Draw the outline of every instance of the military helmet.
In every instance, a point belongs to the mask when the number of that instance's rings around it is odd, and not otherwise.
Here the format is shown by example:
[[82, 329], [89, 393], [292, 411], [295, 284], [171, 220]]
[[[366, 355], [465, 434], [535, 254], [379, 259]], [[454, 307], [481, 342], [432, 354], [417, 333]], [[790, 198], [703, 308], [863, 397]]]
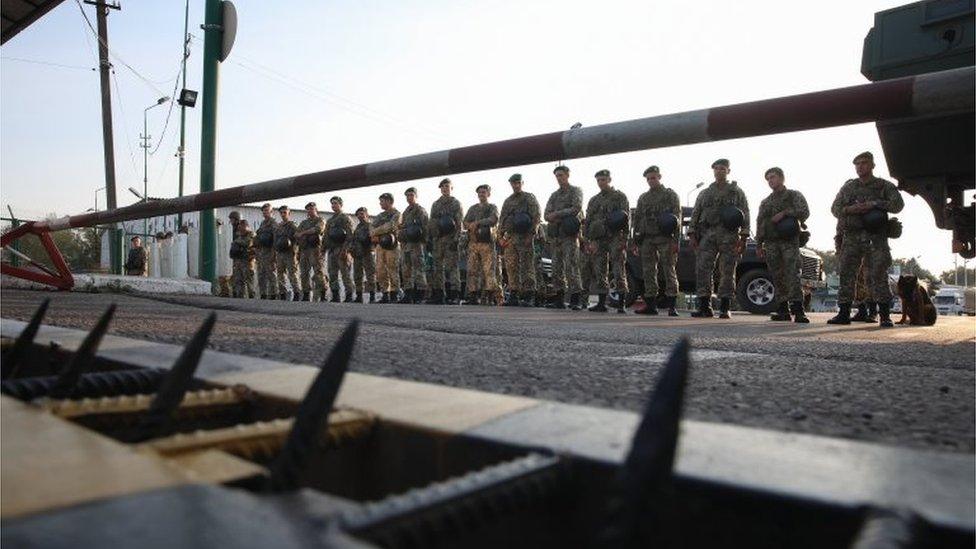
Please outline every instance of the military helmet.
[[743, 226], [745, 219], [743, 211], [738, 207], [731, 205], [727, 205], [720, 210], [720, 218], [722, 226], [731, 231], [736, 230]]
[[407, 242], [414, 243], [418, 242], [422, 239], [423, 233], [422, 227], [416, 223], [411, 223], [404, 228], [404, 240]]
[[622, 210], [613, 210], [607, 217], [606, 226], [611, 231], [619, 231], [625, 229], [628, 219], [628, 213]]
[[775, 230], [778, 235], [783, 238], [792, 238], [798, 235], [800, 231], [800, 224], [796, 217], [788, 216], [784, 216], [780, 221], [775, 224]]
[[680, 223], [677, 216], [670, 212], [661, 212], [657, 217], [657, 223], [659, 231], [663, 234], [670, 235], [674, 233]]
[[483, 225], [478, 227], [475, 233], [475, 241], [482, 243], [487, 243], [491, 242], [492, 232], [492, 227]]
[[438, 218], [437, 224], [439, 232], [441, 236], [446, 236], [454, 233], [456, 228], [455, 221], [453, 217], [449, 215], [443, 215]]
[[861, 215], [862, 224], [865, 230], [872, 233], [879, 233], [886, 229], [888, 219], [888, 215], [886, 211], [878, 208], [874, 208]]
[[235, 219], [240, 220], [241, 216], [240, 212], [235, 210], [236, 211], [231, 211], [228, 215], [229, 220], [230, 219]]
[[560, 221], [560, 231], [563, 236], [570, 237], [576, 236], [580, 232], [581, 224], [578, 217], [574, 215], [565, 215]]
[[524, 235], [530, 233], [532, 228], [532, 220], [530, 215], [525, 212], [517, 212], [513, 217], [513, 229], [518, 234]]
[[346, 230], [342, 227], [336, 226], [330, 229], [328, 233], [328, 237], [333, 243], [340, 244], [344, 243], [346, 240], [348, 235]]
[[380, 247], [386, 250], [392, 250], [396, 248], [397, 244], [397, 240], [394, 234], [389, 233], [382, 235], [379, 239], [379, 243]]

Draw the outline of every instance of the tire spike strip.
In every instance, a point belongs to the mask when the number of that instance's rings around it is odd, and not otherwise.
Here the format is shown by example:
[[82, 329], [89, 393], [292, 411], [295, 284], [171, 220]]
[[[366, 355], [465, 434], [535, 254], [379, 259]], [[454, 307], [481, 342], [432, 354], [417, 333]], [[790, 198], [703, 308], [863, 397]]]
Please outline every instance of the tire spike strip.
[[16, 377], [20, 369], [20, 362], [24, 357], [27, 350], [34, 340], [50, 303], [50, 298], [45, 298], [36, 311], [27, 325], [18, 336], [10, 349], [2, 356], [2, 373], [0, 377], [4, 380]]
[[85, 371], [90, 370], [94, 362], [95, 354], [100, 343], [107, 330], [116, 308], [116, 304], [112, 303], [99, 319], [95, 326], [88, 334], [71, 359], [58, 375], [58, 379], [52, 388], [50, 394], [51, 398], [67, 398], [74, 392], [81, 374]]

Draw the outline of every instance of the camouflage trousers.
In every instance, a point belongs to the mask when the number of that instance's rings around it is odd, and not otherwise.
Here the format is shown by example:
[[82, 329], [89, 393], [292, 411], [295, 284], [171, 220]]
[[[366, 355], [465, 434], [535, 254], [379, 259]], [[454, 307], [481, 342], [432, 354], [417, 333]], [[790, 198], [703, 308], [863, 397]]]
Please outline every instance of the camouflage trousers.
[[270, 247], [266, 248], [256, 248], [256, 254], [259, 293], [263, 296], [271, 296], [279, 293], [279, 289], [278, 278], [276, 272], [276, 267], [275, 250]]
[[588, 254], [584, 250], [580, 250], [580, 280], [581, 288], [585, 291], [582, 293], [588, 293], [590, 288], [593, 283], [593, 266]]
[[433, 271], [431, 275], [430, 286], [434, 289], [444, 290], [446, 281], [453, 290], [460, 290], [460, 283], [458, 241], [456, 234], [448, 236], [435, 238], [433, 244]]
[[619, 293], [626, 294], [628, 287], [626, 269], [626, 238], [622, 235], [615, 235], [611, 237], [595, 241], [596, 249], [589, 257], [593, 275], [589, 289], [591, 294], [606, 294], [609, 289], [609, 278], [612, 274], [615, 290]]
[[467, 267], [466, 284], [468, 292], [480, 291], [489, 292], [499, 292], [500, 288], [496, 274], [497, 262], [494, 243], [472, 242], [469, 246], [467, 260]]
[[581, 293], [583, 289], [580, 273], [580, 251], [578, 237], [572, 237], [558, 236], [552, 246], [552, 277], [553, 289], [557, 292]]
[[232, 287], [235, 294], [250, 297], [254, 295], [254, 285], [255, 265], [254, 259], [232, 259]]
[[284, 293], [286, 290], [285, 282], [288, 281], [294, 294], [298, 294], [301, 290], [298, 274], [298, 262], [296, 252], [292, 251], [280, 252], [276, 252], [276, 264], [279, 293]]
[[365, 292], [375, 292], [377, 284], [377, 275], [376, 260], [371, 250], [353, 256], [353, 280], [357, 294], [361, 295]]
[[509, 290], [519, 292], [536, 292], [536, 264], [533, 235], [517, 235], [511, 238], [503, 253], [505, 271], [507, 276]]
[[310, 277], [315, 286], [315, 290], [319, 291], [321, 296], [325, 293], [328, 282], [323, 266], [323, 259], [321, 249], [317, 247], [301, 249], [299, 253], [300, 279], [301, 288], [302, 292], [310, 292], [313, 290], [309, 281]]
[[351, 293], [353, 288], [351, 269], [351, 259], [348, 251], [345, 247], [329, 248], [327, 263], [331, 291], [340, 291], [339, 283], [341, 277], [342, 287], [346, 293]]
[[869, 295], [878, 303], [889, 303], [892, 299], [892, 293], [888, 284], [888, 277], [887, 272], [892, 262], [889, 245], [885, 235], [875, 235], [862, 231], [846, 231], [844, 236], [840, 257], [840, 287], [838, 295], [838, 304], [850, 304], [854, 296], [854, 288], [859, 268], [864, 261], [868, 285], [870, 289]]
[[376, 262], [378, 291], [383, 292], [398, 292], [401, 287], [399, 272], [399, 248], [395, 248], [391, 250], [387, 250], [377, 246], [376, 253]]
[[652, 303], [656, 300], [659, 290], [658, 277], [659, 273], [663, 276], [665, 283], [665, 295], [671, 297], [676, 296], [678, 291], [678, 281], [676, 271], [676, 262], [677, 254], [672, 251], [674, 240], [667, 237], [646, 237], [639, 246], [644, 284], [644, 292], [645, 302]]
[[422, 290], [426, 289], [427, 285], [424, 256], [424, 246], [420, 243], [404, 243], [401, 247], [403, 261], [402, 265], [403, 271], [403, 284], [405, 289], [411, 289]]
[[714, 284], [714, 273], [717, 262], [719, 273], [718, 297], [723, 298], [734, 298], [735, 284], [735, 270], [738, 258], [735, 248], [739, 238], [738, 234], [719, 228], [715, 228], [705, 232], [699, 243], [699, 247], [696, 254], [696, 271], [697, 297], [711, 297]]
[[862, 303], [871, 300], [871, 289], [867, 275], [867, 269], [864, 261], [862, 260], [857, 273], [854, 292], [854, 303]]
[[784, 302], [802, 301], [803, 297], [800, 281], [800, 270], [801, 266], [798, 242], [794, 240], [773, 240], [764, 242], [765, 255], [768, 267], [773, 279], [776, 303], [780, 304]]

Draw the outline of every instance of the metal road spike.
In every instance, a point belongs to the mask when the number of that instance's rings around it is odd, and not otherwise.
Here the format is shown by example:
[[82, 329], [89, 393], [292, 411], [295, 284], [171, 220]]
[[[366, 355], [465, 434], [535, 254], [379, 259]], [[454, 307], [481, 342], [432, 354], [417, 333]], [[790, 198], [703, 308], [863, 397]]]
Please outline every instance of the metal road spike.
[[163, 433], [171, 422], [173, 413], [178, 407], [183, 399], [191, 383], [203, 352], [216, 321], [216, 313], [211, 313], [186, 345], [167, 375], [163, 379], [159, 389], [146, 414], [140, 422], [146, 439], [155, 437]]
[[287, 438], [284, 446], [271, 467], [267, 488], [272, 491], [284, 491], [296, 488], [311, 451], [315, 448], [322, 430], [322, 425], [330, 413], [349, 364], [358, 330], [359, 320], [354, 320], [349, 325], [330, 353], [319, 373], [312, 383], [297, 411], [293, 428]]
[[51, 398], [66, 398], [70, 396], [75, 388], [82, 372], [90, 369], [94, 361], [95, 354], [100, 343], [108, 328], [109, 323], [116, 309], [116, 304], [112, 303], [103, 314], [94, 327], [85, 338], [71, 359], [58, 375], [58, 379], [52, 388], [50, 394]]
[[0, 369], [0, 378], [5, 380], [15, 377], [19, 372], [21, 363], [27, 350], [33, 342], [39, 329], [41, 323], [50, 303], [50, 298], [45, 298], [36, 311], [27, 325], [21, 332], [9, 350], [3, 354]]
[[870, 508], [866, 514], [865, 519], [857, 536], [850, 546], [853, 549], [877, 549], [908, 548], [928, 545], [923, 539], [926, 525], [923, 519], [909, 509], [894, 509]]
[[630, 450], [618, 473], [616, 493], [609, 503], [608, 523], [601, 535], [598, 546], [629, 547], [645, 546], [647, 540], [640, 540], [641, 523], [646, 523], [647, 514], [655, 500], [660, 498], [670, 483], [678, 439], [684, 392], [689, 369], [689, 341], [683, 337], [675, 347], [657, 382], [640, 423], [633, 438]]

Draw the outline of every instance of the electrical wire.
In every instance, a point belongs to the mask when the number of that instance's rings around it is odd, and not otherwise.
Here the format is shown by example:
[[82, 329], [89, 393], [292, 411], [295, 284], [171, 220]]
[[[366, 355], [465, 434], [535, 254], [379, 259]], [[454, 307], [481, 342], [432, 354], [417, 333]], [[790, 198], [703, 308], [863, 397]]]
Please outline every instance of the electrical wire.
[[0, 59], [19, 62], [36, 64], [61, 68], [76, 69], [90, 71], [96, 71], [98, 68], [75, 65], [71, 65], [35, 60], [15, 57], [3, 56]]
[[129, 156], [132, 170], [135, 177], [137, 180], [139, 175], [134, 156], [134, 152], [131, 146], [131, 138], [122, 101], [122, 96], [116, 75], [116, 71], [112, 70], [111, 73], [116, 92], [114, 96], [118, 105], [119, 111], [121, 115], [122, 123], [126, 138], [125, 141]]

